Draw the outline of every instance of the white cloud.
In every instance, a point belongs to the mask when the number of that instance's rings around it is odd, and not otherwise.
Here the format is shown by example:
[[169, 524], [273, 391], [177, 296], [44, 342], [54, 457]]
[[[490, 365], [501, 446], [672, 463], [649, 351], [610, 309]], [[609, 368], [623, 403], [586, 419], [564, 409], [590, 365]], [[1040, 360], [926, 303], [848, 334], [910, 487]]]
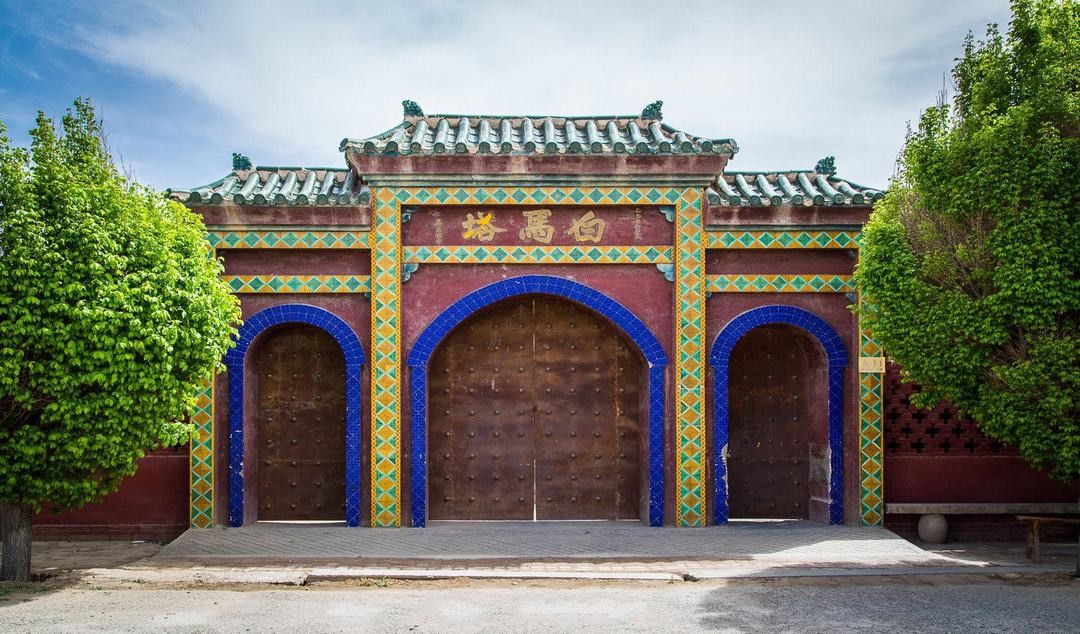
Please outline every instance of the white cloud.
[[163, 10], [158, 3], [137, 4], [111, 17], [108, 27], [80, 32], [81, 48], [95, 58], [171, 83], [210, 102], [249, 143], [256, 162], [341, 163], [335, 147], [342, 136], [368, 136], [400, 121], [400, 99], [413, 98], [429, 112], [593, 114], [635, 112], [655, 98], [665, 99], [665, 120], [696, 135], [735, 137], [743, 150], [731, 165], [747, 169], [809, 167], [824, 154], [835, 154], [843, 177], [884, 186], [903, 137], [905, 123], [931, 102], [968, 29], [981, 33], [986, 22], [1008, 18], [1007, 0], [780, 2], [617, 2], [549, 0], [544, 2], [289, 3], [191, 0], [180, 10]]

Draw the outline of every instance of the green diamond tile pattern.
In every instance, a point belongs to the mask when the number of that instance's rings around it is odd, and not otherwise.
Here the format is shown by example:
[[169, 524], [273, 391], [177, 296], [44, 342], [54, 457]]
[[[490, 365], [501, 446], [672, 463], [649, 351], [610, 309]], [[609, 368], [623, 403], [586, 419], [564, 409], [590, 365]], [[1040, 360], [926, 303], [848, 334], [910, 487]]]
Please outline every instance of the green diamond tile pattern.
[[705, 518], [704, 495], [705, 487], [704, 368], [704, 299], [705, 285], [704, 262], [704, 236], [700, 192], [693, 189], [663, 192], [652, 189], [644, 194], [651, 201], [667, 200], [676, 204], [676, 229], [678, 243], [675, 286], [676, 300], [677, 396], [676, 419], [676, 524], [684, 526], [702, 526]]
[[675, 249], [667, 246], [554, 247], [512, 246], [402, 246], [400, 242], [400, 206], [404, 204], [489, 205], [514, 205], [524, 201], [540, 204], [576, 204], [619, 205], [646, 202], [675, 207], [680, 219], [681, 278], [676, 287], [678, 306], [680, 403], [677, 428], [677, 523], [696, 527], [704, 523], [705, 476], [704, 407], [704, 245], [700, 190], [678, 188], [588, 187], [503, 187], [379, 188], [373, 191], [374, 209], [372, 236], [372, 405], [372, 524], [378, 526], [400, 524], [401, 477], [400, 460], [401, 411], [398, 345], [401, 297], [399, 261], [422, 264], [445, 263], [630, 263], [653, 264], [674, 262]]
[[265, 275], [235, 275], [222, 277], [235, 293], [348, 293], [371, 292], [371, 277], [364, 275], [303, 275], [287, 276]]
[[597, 187], [529, 187], [508, 186], [504, 187], [466, 187], [426, 188], [412, 187], [395, 190], [397, 198], [402, 204], [421, 204], [432, 198], [441, 204], [455, 205], [500, 204], [516, 205], [525, 202], [540, 204], [558, 204], [567, 200], [576, 203], [588, 202], [603, 205], [630, 204], [642, 198], [654, 203], [673, 202], [680, 197], [681, 189], [665, 188], [644, 190], [628, 187], [605, 186]]
[[[372, 269], [371, 281], [372, 311], [371, 378], [372, 400], [371, 522], [373, 526], [401, 526], [401, 390], [399, 349], [401, 310], [401, 203], [412, 197], [403, 189], [381, 188], [373, 192], [374, 206], [371, 243]], [[442, 198], [436, 193], [435, 199], [450, 199], [451, 193]]]
[[859, 232], [839, 230], [816, 230], [794, 231], [774, 230], [776, 231], [706, 231], [706, 248], [716, 249], [856, 249]]
[[852, 275], [750, 275], [707, 275], [706, 288], [707, 292], [762, 292], [801, 293], [832, 292], [844, 293], [856, 291]]
[[[372, 524], [381, 527], [401, 524], [401, 389], [399, 343], [401, 300], [400, 263], [676, 263], [677, 351], [678, 405], [676, 415], [676, 523], [686, 526], [701, 526], [705, 517], [704, 327], [704, 264], [705, 234], [703, 229], [701, 192], [692, 188], [574, 187], [472, 187], [378, 188], [372, 192], [374, 207], [370, 247], [372, 251], [372, 504]], [[678, 250], [666, 246], [560, 247], [508, 246], [401, 246], [400, 207], [405, 204], [424, 204], [427, 200], [446, 205], [511, 205], [526, 201], [541, 204], [573, 204], [585, 201], [599, 205], [633, 204], [640, 201], [675, 207], [678, 237]]]
[[195, 408], [191, 416], [191, 421], [196, 429], [190, 443], [190, 527], [195, 528], [209, 528], [213, 526], [213, 405], [214, 399], [212, 381], [206, 381], [196, 398]]
[[[860, 519], [865, 526], [881, 526], [884, 518], [883, 499], [883, 481], [884, 477], [883, 462], [883, 375], [878, 373], [859, 373], [859, 437]], [[883, 355], [881, 347], [869, 331], [863, 328], [860, 335], [860, 356], [874, 357]]]
[[508, 247], [490, 246], [409, 246], [403, 248], [405, 262], [423, 264], [471, 264], [484, 263], [513, 264], [655, 264], [672, 262], [673, 248], [665, 246], [606, 246], [588, 247], [532, 246]]
[[313, 228], [299, 228], [287, 230], [234, 230], [211, 228], [207, 234], [207, 242], [212, 249], [364, 249], [368, 248], [369, 234], [365, 231], [336, 231]]

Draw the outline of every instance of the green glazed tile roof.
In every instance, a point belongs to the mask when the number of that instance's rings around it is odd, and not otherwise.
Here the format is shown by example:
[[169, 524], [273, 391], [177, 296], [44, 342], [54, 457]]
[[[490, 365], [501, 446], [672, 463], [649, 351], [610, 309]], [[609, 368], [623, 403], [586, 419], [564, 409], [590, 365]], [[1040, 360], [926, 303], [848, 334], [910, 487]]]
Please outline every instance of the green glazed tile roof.
[[576, 117], [558, 116], [509, 116], [436, 114], [419, 116], [407, 115], [400, 124], [378, 135], [362, 139], [344, 139], [340, 146], [341, 151], [370, 155], [562, 155], [569, 154], [732, 155], [739, 149], [732, 139], [708, 139], [688, 134], [655, 119], [632, 115]]
[[712, 205], [755, 207], [788, 205], [805, 206], [868, 206], [884, 197], [884, 192], [855, 184], [837, 177], [812, 170], [794, 170], [771, 172], [728, 171], [705, 193], [708, 201]]
[[230, 203], [242, 205], [363, 205], [370, 203], [370, 189], [359, 182], [354, 172], [343, 168], [303, 168], [258, 166], [249, 170], [235, 170], [223, 178], [204, 186], [191, 189], [171, 189], [166, 192], [171, 198], [187, 204], [215, 204]]

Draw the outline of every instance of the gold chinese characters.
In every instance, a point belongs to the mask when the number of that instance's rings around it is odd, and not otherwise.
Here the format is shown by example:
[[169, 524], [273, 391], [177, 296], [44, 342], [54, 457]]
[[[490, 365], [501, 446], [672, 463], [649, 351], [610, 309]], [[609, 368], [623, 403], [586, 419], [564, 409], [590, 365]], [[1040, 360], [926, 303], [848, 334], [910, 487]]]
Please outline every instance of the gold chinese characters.
[[467, 214], [467, 219], [460, 224], [464, 229], [462, 237], [466, 239], [474, 238], [479, 241], [484, 242], [490, 242], [498, 232], [499, 233], [507, 230], [493, 225], [494, 215], [493, 211], [486, 214], [478, 212], [476, 217], [471, 213]]
[[527, 222], [526, 226], [519, 231], [519, 238], [523, 240], [531, 239], [546, 244], [550, 243], [554, 233], [554, 227], [547, 221], [552, 212], [546, 209], [538, 209], [540, 210], [524, 211], [522, 213]]
[[599, 243], [603, 236], [606, 227], [606, 223], [603, 219], [597, 218], [593, 212], [589, 211], [580, 218], [574, 221], [566, 233], [574, 237], [577, 242], [591, 241], [595, 243]]
[[[552, 211], [547, 209], [521, 211], [526, 225], [519, 230], [518, 237], [524, 241], [529, 240], [549, 245], [554, 237], [555, 228], [550, 222]], [[462, 238], [486, 242], [491, 242], [497, 233], [506, 232], [505, 228], [496, 225], [494, 212], [477, 212], [476, 214], [468, 213], [466, 219], [460, 223], [463, 228]], [[589, 211], [572, 221], [565, 234], [571, 236], [578, 242], [589, 242], [598, 243], [602, 240], [607, 224], [605, 220], [596, 216], [594, 212]]]

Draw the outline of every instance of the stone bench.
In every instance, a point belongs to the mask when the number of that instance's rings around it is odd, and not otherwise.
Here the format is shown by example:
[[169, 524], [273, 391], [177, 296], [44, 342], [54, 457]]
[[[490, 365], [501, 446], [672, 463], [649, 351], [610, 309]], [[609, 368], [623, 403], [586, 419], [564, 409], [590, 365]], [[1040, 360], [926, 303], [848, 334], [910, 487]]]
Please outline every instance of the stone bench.
[[1080, 513], [1080, 503], [1058, 503], [885, 503], [885, 514], [907, 514], [920, 515], [918, 526], [918, 534], [921, 541], [928, 543], [943, 543], [947, 535], [948, 527], [945, 515], [1035, 515], [1076, 514]]

